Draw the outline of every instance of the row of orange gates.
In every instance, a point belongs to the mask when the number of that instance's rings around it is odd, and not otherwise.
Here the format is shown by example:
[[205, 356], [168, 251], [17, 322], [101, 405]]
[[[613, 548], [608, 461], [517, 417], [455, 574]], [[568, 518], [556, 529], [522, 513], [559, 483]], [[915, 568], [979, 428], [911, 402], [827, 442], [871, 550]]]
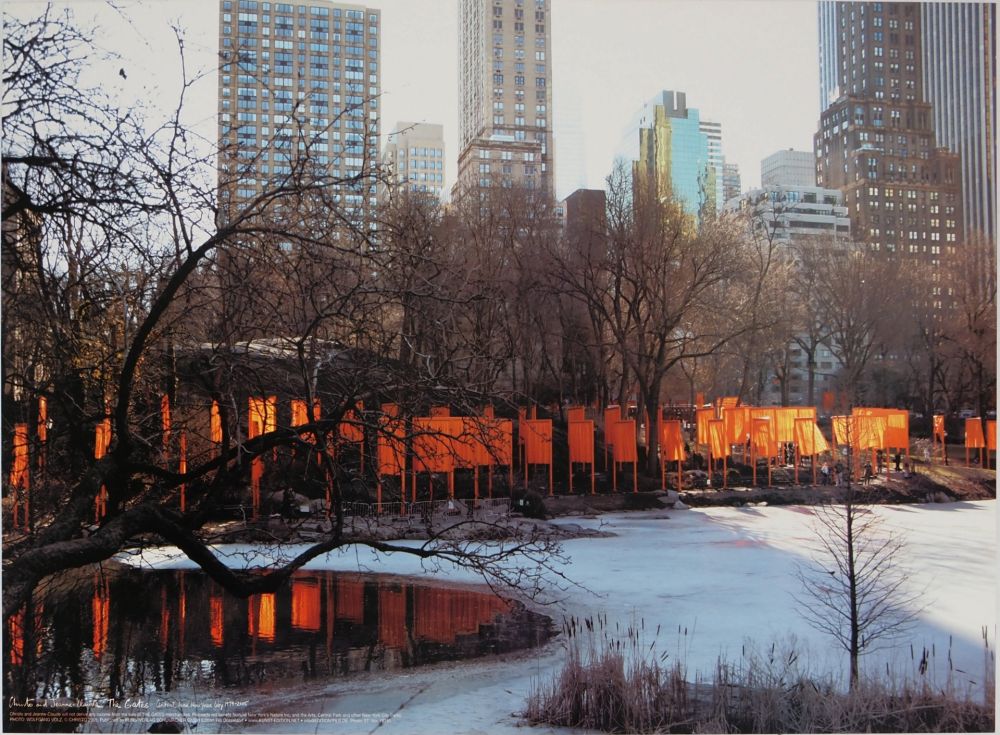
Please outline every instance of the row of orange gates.
[[[382, 404], [378, 419], [377, 466], [377, 507], [381, 510], [384, 477], [398, 477], [404, 501], [406, 496], [408, 443], [411, 457], [409, 477], [412, 500], [417, 501], [417, 475], [429, 473], [429, 488], [433, 500], [433, 474], [447, 474], [448, 497], [454, 497], [454, 471], [473, 470], [475, 500], [480, 497], [479, 468], [487, 468], [487, 494], [492, 497], [493, 467], [508, 467], [509, 483], [514, 486], [514, 420], [495, 418], [492, 407], [486, 407], [482, 416], [451, 416], [448, 407], [432, 408], [429, 416], [405, 419], [396, 404]], [[695, 443], [707, 450], [709, 470], [721, 464], [724, 487], [728, 461], [735, 449], [752, 465], [753, 483], [757, 485], [757, 459], [766, 460], [769, 485], [783, 446], [794, 446], [796, 483], [800, 458], [811, 457], [814, 483], [818, 456], [831, 450], [818, 425], [815, 407], [751, 407], [738, 405], [738, 399], [728, 397], [695, 411]], [[871, 451], [873, 465], [876, 452], [894, 450], [909, 456], [909, 413], [903, 409], [855, 408], [850, 416], [832, 417], [832, 436], [835, 447], [849, 447], [856, 453]], [[633, 492], [638, 492], [638, 448], [651, 424], [647, 416], [641, 429], [636, 419], [624, 418], [621, 406], [610, 406], [603, 410], [604, 467], [611, 470], [613, 490], [617, 492], [618, 470], [632, 464]], [[548, 494], [553, 494], [553, 420], [537, 418], [536, 409], [520, 408], [517, 421], [517, 458], [527, 486], [531, 468], [548, 467]], [[590, 468], [590, 493], [595, 494], [595, 423], [583, 406], [567, 408], [569, 491], [573, 492], [574, 467]], [[15, 424], [9, 483], [14, 490], [13, 525], [27, 527], [30, 481], [29, 433], [27, 423]], [[689, 456], [681, 420], [663, 418], [662, 408], [656, 419], [662, 487], [666, 489], [667, 463], [676, 463], [678, 488], [682, 486], [682, 466]], [[278, 400], [272, 397], [249, 397], [247, 439], [252, 439], [277, 430]], [[996, 421], [970, 418], [965, 421], [966, 464], [971, 449], [979, 449], [981, 466], [988, 466], [988, 452], [996, 450]], [[358, 413], [359, 408], [348, 412], [337, 429], [339, 442], [357, 445], [364, 465], [365, 427]], [[255, 518], [261, 507], [260, 487], [266, 459], [260, 454], [251, 461], [251, 502]], [[44, 467], [48, 422], [44, 397], [39, 400], [36, 463], [39, 470]], [[291, 427], [302, 426], [320, 418], [320, 405], [314, 404], [311, 417], [306, 401], [291, 400]], [[94, 458], [104, 458], [112, 440], [111, 418], [106, 418], [96, 425]], [[161, 401], [164, 454], [171, 448], [171, 406], [166, 394]], [[210, 414], [210, 441], [221, 446], [223, 435], [219, 408], [213, 401]], [[180, 430], [177, 437], [177, 473], [187, 472], [187, 431]], [[944, 416], [933, 416], [934, 453], [945, 452]], [[103, 487], [95, 502], [95, 523], [107, 513], [107, 493]], [[180, 509], [186, 510], [186, 487], [179, 485]]]

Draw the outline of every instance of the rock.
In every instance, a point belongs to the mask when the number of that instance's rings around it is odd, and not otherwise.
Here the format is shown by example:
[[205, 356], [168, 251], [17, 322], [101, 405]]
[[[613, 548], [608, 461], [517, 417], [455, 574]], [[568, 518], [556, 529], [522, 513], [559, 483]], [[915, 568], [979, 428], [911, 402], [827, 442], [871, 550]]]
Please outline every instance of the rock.
[[689, 509], [689, 506], [679, 499], [673, 502], [673, 509], [680, 510]]

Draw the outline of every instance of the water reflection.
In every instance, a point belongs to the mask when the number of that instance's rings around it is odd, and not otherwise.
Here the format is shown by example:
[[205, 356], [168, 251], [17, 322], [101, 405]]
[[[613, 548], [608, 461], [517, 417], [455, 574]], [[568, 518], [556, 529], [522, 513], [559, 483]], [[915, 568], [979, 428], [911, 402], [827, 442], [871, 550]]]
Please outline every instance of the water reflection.
[[322, 572], [298, 573], [280, 590], [243, 599], [232, 596], [203, 574], [194, 572], [144, 572], [125, 570], [113, 573], [88, 575], [70, 588], [52, 591], [12, 618], [5, 628], [4, 671], [7, 696], [91, 700], [95, 697], [135, 697], [187, 687], [221, 688], [350, 675], [354, 672], [387, 670], [508, 651], [542, 643], [549, 635], [549, 619], [481, 592], [419, 585], [390, 578]]

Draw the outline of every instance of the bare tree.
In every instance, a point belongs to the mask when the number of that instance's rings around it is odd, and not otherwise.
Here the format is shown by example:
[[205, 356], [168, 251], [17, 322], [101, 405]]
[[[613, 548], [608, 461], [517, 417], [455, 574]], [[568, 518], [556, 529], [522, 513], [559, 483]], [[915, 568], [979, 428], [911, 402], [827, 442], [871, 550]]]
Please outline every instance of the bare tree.
[[[552, 249], [551, 281], [553, 288], [586, 306], [623, 364], [619, 400], [624, 400], [634, 384], [638, 389], [639, 403], [651, 418], [656, 415], [665, 378], [674, 367], [685, 361], [717, 353], [727, 343], [760, 327], [753, 315], [762, 276], [738, 226], [727, 220], [713, 219], [697, 225], [678, 203], [633, 185], [632, 175], [621, 163], [608, 179], [607, 240], [601, 247], [570, 242]], [[648, 473], [656, 474], [658, 439], [652, 431], [648, 437]]]
[[801, 266], [815, 296], [819, 323], [826, 325], [830, 349], [842, 365], [840, 380], [843, 389], [856, 404], [864, 392], [864, 379], [872, 361], [886, 354], [891, 343], [898, 335], [897, 326], [901, 318], [906, 316], [909, 303], [909, 293], [899, 259], [892, 254], [877, 252], [864, 243], [841, 245], [819, 244], [799, 248]]
[[860, 656], [886, 646], [910, 629], [920, 611], [920, 593], [907, 589], [903, 562], [905, 545], [903, 540], [889, 531], [849, 481], [842, 505], [827, 504], [815, 506], [816, 551], [810, 564], [798, 567], [796, 575], [803, 588], [795, 599], [803, 616], [815, 629], [832, 637], [849, 656], [850, 688], [857, 686], [860, 678]]
[[934, 296], [945, 316], [942, 334], [942, 350], [946, 358], [953, 366], [952, 372], [957, 378], [951, 382], [953, 395], [952, 405], [956, 405], [966, 396], [983, 417], [990, 408], [996, 408], [996, 315], [996, 246], [993, 238], [977, 233], [948, 255], [943, 264], [943, 278], [935, 285], [937, 292]]
[[[495, 544], [436, 539], [414, 548], [347, 531], [343, 515], [343, 469], [351, 454], [332, 450], [349, 415], [371, 441], [382, 428], [379, 401], [398, 401], [406, 413], [458, 395], [471, 404], [484, 394], [453, 379], [457, 372], [416, 359], [399, 360], [400, 329], [394, 328], [400, 290], [391, 277], [394, 256], [376, 232], [344, 205], [344, 193], [365, 198], [380, 172], [366, 154], [361, 170], [343, 177], [315, 164], [309, 137], [289, 147], [288, 167], [238, 203], [225, 197], [243, 173], [223, 155], [216, 186], [217, 158], [183, 124], [183, 97], [197, 80], [188, 78], [181, 53], [182, 98], [167, 120], [153, 126], [135, 109], [120, 109], [98, 92], [79, 86], [79, 70], [93, 47], [70, 16], [45, 11], [37, 20], [4, 19], [4, 219], [18, 217], [24, 226], [4, 229], [5, 301], [14, 294], [38, 307], [10, 325], [20, 339], [4, 341], [4, 364], [27, 365], [26, 354], [43, 368], [4, 373], [21, 414], [31, 415], [40, 397], [50, 398], [49, 472], [41, 481], [48, 502], [34, 506], [31, 533], [4, 544], [4, 618], [21, 609], [37, 587], [63, 571], [106, 560], [137, 536], [177, 546], [225, 588], [241, 596], [275, 589], [307, 561], [346, 544], [362, 544], [380, 551], [451, 560], [482, 572], [492, 583], [537, 593], [543, 574], [559, 563], [558, 548], [542, 536], [512, 538]], [[229, 570], [212, 552], [208, 524], [226, 497], [246, 495], [253, 460], [285, 453], [318, 457], [330, 495], [332, 517], [316, 542], [264, 576]], [[282, 413], [262, 436], [249, 437], [247, 397], [273, 394], [304, 400], [311, 413], [303, 424]], [[444, 323], [459, 323], [463, 316], [453, 308], [471, 293], [467, 287], [456, 300], [449, 291], [433, 293]], [[213, 402], [221, 415], [221, 440], [194, 452], [196, 437], [208, 444], [208, 415]], [[95, 428], [110, 422], [112, 439], [105, 457], [94, 458]], [[185, 472], [176, 460], [177, 436], [183, 430], [193, 443]], [[175, 409], [171, 430], [161, 428], [160, 399], [165, 393]], [[452, 251], [433, 257], [444, 269], [457, 264]], [[322, 414], [311, 408], [318, 397]]]

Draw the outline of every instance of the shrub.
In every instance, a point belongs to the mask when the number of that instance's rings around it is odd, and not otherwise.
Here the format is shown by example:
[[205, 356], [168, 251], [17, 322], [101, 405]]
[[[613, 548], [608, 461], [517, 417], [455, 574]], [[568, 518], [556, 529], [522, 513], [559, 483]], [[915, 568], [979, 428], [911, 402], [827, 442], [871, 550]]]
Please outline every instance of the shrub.
[[513, 493], [511, 499], [512, 509], [526, 517], [544, 520], [547, 516], [546, 510], [542, 496], [533, 491], [527, 490]]
[[960, 696], [950, 684], [940, 688], [925, 679], [923, 666], [919, 677], [864, 678], [850, 692], [841, 690], [832, 674], [818, 676], [801, 671], [794, 641], [782, 649], [774, 645], [763, 654], [748, 646], [737, 665], [720, 658], [709, 678], [688, 679], [682, 662], [666, 663], [667, 655], [657, 653], [656, 642], [646, 644], [642, 622], [623, 630], [610, 631], [605, 618], [566, 621], [563, 630], [568, 646], [567, 662], [548, 682], [534, 681], [524, 714], [530, 723], [619, 733], [688, 732], [993, 732], [995, 722], [993, 698], [993, 655], [987, 644], [983, 702], [974, 701], [968, 692]]

